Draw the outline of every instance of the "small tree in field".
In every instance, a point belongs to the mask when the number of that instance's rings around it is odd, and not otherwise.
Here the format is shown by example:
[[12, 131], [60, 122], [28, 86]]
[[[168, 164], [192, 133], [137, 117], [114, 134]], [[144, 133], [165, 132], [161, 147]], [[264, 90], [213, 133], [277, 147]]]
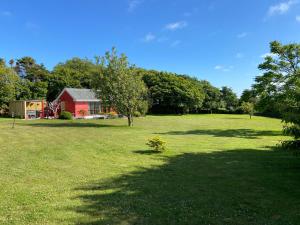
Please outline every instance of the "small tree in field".
[[166, 145], [165, 147], [166, 142], [164, 141], [159, 137], [154, 137], [150, 139], [149, 139], [147, 143], [146, 143], [149, 147], [153, 148], [154, 151], [158, 152], [162, 152], [166, 150]]
[[241, 106], [241, 108], [245, 114], [246, 113], [249, 114], [250, 118], [251, 119], [254, 113], [254, 104], [250, 102], [243, 102]]
[[116, 110], [119, 114], [126, 115], [128, 119], [128, 126], [133, 126], [133, 117], [134, 113], [144, 106], [147, 99], [147, 89], [144, 83], [139, 76], [135, 75], [135, 70], [133, 66], [128, 63], [127, 57], [123, 54], [118, 56], [115, 48], [113, 48], [111, 52], [107, 52], [105, 56], [98, 65], [98, 70], [95, 77], [95, 89], [97, 93], [103, 104]]

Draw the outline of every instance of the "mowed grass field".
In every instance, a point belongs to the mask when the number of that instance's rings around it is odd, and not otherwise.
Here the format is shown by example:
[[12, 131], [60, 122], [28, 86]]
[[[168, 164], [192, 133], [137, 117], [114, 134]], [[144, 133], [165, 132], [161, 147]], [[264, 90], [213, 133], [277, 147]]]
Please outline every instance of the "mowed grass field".
[[[280, 120], [255, 116], [251, 121], [247, 115], [190, 115], [186, 116], [151, 116], [135, 119], [134, 128], [126, 127], [126, 119], [106, 120], [76, 120], [72, 121], [44, 120], [27, 121], [17, 120], [15, 128], [11, 129], [12, 119], [0, 119], [0, 224], [152, 224], [156, 225], [163, 224], [233, 224], [279, 224], [283, 225], [300, 224], [300, 158], [289, 152], [278, 151], [273, 148], [279, 141], [287, 139], [281, 133], [282, 125]], [[161, 154], [152, 153], [145, 144], [147, 139], [158, 135], [166, 141], [168, 150]]]

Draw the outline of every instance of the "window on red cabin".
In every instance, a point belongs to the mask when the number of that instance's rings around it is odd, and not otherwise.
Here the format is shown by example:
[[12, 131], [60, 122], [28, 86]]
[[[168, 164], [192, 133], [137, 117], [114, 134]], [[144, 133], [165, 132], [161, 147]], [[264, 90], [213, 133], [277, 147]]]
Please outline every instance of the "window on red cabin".
[[89, 109], [89, 114], [92, 115], [99, 114], [101, 113], [101, 109], [100, 102], [90, 102], [88, 103]]

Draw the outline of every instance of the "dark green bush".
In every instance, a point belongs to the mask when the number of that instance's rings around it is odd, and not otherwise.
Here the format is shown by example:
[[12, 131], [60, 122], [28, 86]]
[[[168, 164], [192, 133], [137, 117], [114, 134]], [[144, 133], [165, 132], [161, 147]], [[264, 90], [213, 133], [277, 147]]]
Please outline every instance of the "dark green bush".
[[295, 139], [296, 140], [300, 138], [300, 126], [296, 124], [288, 124], [284, 125], [284, 134], [286, 135], [293, 136]]
[[71, 113], [67, 111], [65, 111], [61, 112], [61, 114], [59, 115], [59, 119], [66, 120], [72, 120], [73, 118], [72, 113]]
[[135, 111], [137, 112], [134, 112], [134, 117], [141, 117], [142, 115], [139, 111]]
[[292, 140], [288, 141], [283, 141], [277, 146], [285, 150], [293, 150], [291, 151], [295, 150], [298, 154], [299, 153], [300, 147], [300, 140]]

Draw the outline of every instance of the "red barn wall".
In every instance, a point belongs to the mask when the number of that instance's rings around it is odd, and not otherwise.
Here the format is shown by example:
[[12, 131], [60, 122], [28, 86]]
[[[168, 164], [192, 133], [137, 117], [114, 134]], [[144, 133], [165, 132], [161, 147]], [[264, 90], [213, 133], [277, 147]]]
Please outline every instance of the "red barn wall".
[[65, 111], [71, 112], [73, 115], [74, 117], [75, 115], [75, 102], [74, 102], [72, 97], [69, 95], [67, 91], [63, 91], [65, 92], [61, 95], [60, 100], [61, 102], [65, 102]]
[[89, 107], [88, 102], [76, 102], [75, 105], [75, 117], [82, 117], [82, 113], [81, 115], [80, 112], [82, 110], [84, 110], [87, 116], [89, 113]]

